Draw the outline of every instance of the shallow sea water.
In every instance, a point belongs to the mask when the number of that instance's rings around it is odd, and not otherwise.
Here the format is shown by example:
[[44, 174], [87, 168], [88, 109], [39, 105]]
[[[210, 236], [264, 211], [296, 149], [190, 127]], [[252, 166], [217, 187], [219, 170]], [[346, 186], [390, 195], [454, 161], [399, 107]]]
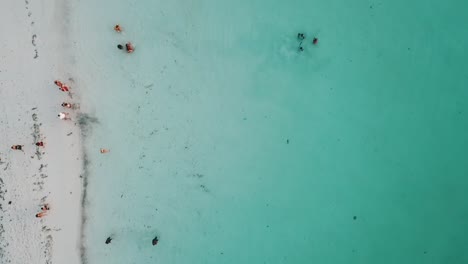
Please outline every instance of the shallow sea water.
[[[466, 85], [468, 31], [463, 2], [415, 1], [253, 1], [100, 1], [82, 0], [73, 4], [74, 15], [71, 21], [77, 65], [76, 88], [81, 91], [82, 110], [99, 119], [89, 131], [86, 146], [90, 163], [87, 189], [85, 242], [87, 263], [463, 263], [468, 261], [465, 219], [468, 215], [468, 205], [465, 201], [467, 166], [468, 91]], [[128, 55], [118, 50], [115, 45], [131, 40], [136, 46], [135, 54]], [[298, 52], [297, 32], [306, 33], [303, 52]], [[118, 22], [125, 29], [123, 34], [114, 33], [112, 28]], [[155, 248], [150, 242], [156, 234], [161, 239]], [[98, 153], [102, 146], [112, 151], [105, 156]], [[314, 35], [320, 39], [317, 47], [310, 44]], [[110, 245], [103, 243], [110, 234], [114, 239]]]

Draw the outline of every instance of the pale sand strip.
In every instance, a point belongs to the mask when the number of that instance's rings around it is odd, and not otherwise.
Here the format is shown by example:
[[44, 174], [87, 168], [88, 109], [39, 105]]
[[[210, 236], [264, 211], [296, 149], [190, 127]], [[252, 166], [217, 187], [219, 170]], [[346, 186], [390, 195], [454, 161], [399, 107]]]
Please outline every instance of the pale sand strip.
[[[0, 197], [1, 210], [0, 215], [3, 232], [0, 231], [0, 263], [61, 263], [76, 264], [80, 263], [81, 182], [82, 154], [79, 128], [72, 122], [59, 120], [56, 115], [64, 109], [59, 105], [64, 101], [76, 102], [78, 86], [67, 79], [73, 76], [72, 57], [68, 47], [65, 25], [66, 1], [24, 1], [9, 1], [0, 8], [0, 31], [3, 35], [0, 39], [0, 162]], [[73, 100], [55, 86], [52, 81], [57, 78], [70, 84], [75, 93]], [[48, 215], [41, 219], [34, 218], [44, 200], [50, 204], [51, 209]], [[46, 147], [38, 150], [34, 144], [35, 137], [39, 137], [45, 141]], [[24, 145], [24, 152], [10, 150], [10, 146], [16, 144]]]

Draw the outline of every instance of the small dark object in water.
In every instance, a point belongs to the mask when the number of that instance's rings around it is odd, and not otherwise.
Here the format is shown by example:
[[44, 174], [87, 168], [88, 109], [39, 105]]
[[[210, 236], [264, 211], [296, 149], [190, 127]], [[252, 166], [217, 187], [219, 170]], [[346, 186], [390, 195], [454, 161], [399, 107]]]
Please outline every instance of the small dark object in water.
[[304, 50], [302, 46], [299, 46], [299, 51], [303, 52], [302, 51]]
[[9, 201], [8, 204], [10, 205], [12, 202], [13, 201]]
[[110, 237], [108, 237], [105, 242], [106, 244], [110, 244], [112, 240], [112, 238]]
[[314, 38], [312, 42], [315, 46], [318, 42], [318, 38]]
[[152, 244], [153, 246], [158, 245], [156, 244], [160, 241], [159, 240], [157, 236], [152, 240]]
[[357, 218], [357, 216], [353, 216], [353, 220], [356, 220]]
[[118, 49], [122, 50], [123, 49], [123, 45], [119, 44], [117, 46]]
[[302, 33], [298, 33], [297, 37], [298, 37], [299, 40], [304, 40], [305, 39], [305, 35]]
[[289, 139], [288, 140], [287, 138], [286, 143], [289, 144]]

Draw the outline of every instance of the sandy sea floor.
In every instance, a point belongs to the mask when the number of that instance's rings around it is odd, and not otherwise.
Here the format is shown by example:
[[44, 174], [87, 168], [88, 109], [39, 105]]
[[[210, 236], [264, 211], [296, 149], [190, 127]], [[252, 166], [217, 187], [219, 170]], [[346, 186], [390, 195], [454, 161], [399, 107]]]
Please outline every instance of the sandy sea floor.
[[[90, 151], [89, 197], [85, 212], [90, 219], [85, 228], [86, 255], [90, 262], [111, 260], [115, 263], [189, 262], [194, 263], [391, 263], [442, 262], [448, 255], [456, 262], [463, 262], [467, 257], [460, 249], [466, 240], [460, 231], [464, 225], [462, 220], [468, 209], [462, 198], [468, 183], [465, 179], [467, 110], [464, 70], [468, 60], [463, 48], [468, 42], [462, 3], [421, 2], [323, 1], [268, 2], [260, 1], [223, 2], [206, 0], [197, 2], [177, 1], [100, 1], [97, 5], [84, 0], [77, 10], [92, 19], [74, 24], [80, 38], [95, 41], [77, 42], [77, 48], [89, 55], [77, 58], [77, 65], [86, 65], [90, 73], [83, 77], [83, 108], [99, 120], [85, 144], [90, 149], [103, 145], [112, 149], [109, 156]], [[130, 56], [116, 49], [116, 44], [132, 41], [137, 48]], [[110, 29], [119, 22], [125, 30], [118, 35]], [[162, 239], [156, 248], [150, 244], [155, 234]], [[108, 235], [115, 237], [110, 246], [103, 243]], [[298, 31], [307, 36], [302, 44], [297, 38]], [[312, 37], [320, 38], [317, 46], [312, 45]]]

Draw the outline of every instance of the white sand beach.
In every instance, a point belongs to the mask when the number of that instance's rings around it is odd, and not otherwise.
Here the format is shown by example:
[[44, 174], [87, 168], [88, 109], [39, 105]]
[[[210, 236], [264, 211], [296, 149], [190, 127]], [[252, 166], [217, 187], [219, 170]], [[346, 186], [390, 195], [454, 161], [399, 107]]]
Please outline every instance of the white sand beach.
[[[65, 109], [61, 106], [62, 102], [77, 103], [79, 88], [74, 81], [72, 64], [73, 60], [68, 49], [66, 25], [67, 7], [65, 1], [56, 1], [47, 4], [41, 1], [10, 1], [0, 9], [0, 30], [2, 34], [0, 41], [0, 133], [2, 137], [0, 144], [0, 202], [1, 206], [0, 247], [0, 263], [80, 263], [81, 190], [82, 186], [81, 172], [82, 164], [82, 153], [79, 127], [75, 124], [77, 110]], [[57, 79], [70, 85], [73, 98], [68, 94], [59, 90], [52, 82]], [[35, 217], [44, 203], [50, 204], [50, 210], [45, 217], [39, 219]], [[62, 111], [70, 113], [72, 121], [60, 120], [56, 115]], [[9, 149], [13, 145], [23, 145], [23, 151]], [[45, 142], [45, 147], [35, 147], [37, 141]]]

